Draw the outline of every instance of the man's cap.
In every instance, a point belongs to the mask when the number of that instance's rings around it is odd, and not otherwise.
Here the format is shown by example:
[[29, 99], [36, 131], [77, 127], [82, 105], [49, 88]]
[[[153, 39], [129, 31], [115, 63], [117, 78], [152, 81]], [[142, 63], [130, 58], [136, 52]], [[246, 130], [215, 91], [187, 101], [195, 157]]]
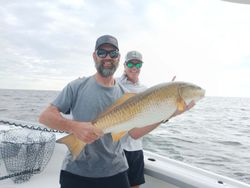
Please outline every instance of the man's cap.
[[131, 60], [137, 60], [143, 63], [142, 58], [142, 54], [140, 52], [136, 51], [130, 51], [126, 54], [125, 61], [126, 62], [127, 62]]
[[119, 50], [118, 46], [118, 42], [116, 38], [110, 35], [104, 35], [100, 37], [99, 37], [96, 42], [95, 49], [96, 51], [101, 45], [106, 44], [110, 44], [112, 45]]

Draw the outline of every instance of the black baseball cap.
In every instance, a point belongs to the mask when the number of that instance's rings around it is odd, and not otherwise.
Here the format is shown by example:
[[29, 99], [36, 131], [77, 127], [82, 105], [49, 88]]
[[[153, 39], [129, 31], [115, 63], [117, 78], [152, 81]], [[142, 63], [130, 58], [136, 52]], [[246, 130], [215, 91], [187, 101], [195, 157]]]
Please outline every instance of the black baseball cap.
[[96, 51], [101, 45], [106, 44], [110, 44], [112, 45], [119, 50], [118, 46], [118, 42], [116, 38], [110, 35], [104, 35], [100, 37], [99, 37], [96, 42], [95, 49]]

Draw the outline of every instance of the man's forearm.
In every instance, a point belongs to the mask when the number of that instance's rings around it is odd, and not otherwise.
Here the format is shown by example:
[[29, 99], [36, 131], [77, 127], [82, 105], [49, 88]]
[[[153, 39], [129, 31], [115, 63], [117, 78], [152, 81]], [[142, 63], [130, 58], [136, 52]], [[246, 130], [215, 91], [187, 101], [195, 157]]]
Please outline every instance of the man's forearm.
[[63, 117], [57, 109], [57, 108], [53, 106], [49, 106], [44, 112], [43, 111], [39, 118], [39, 122], [49, 127], [50, 128], [62, 131], [68, 132], [72, 132], [73, 122], [72, 120], [67, 119]]
[[159, 123], [155, 123], [157, 124], [150, 125], [140, 128], [135, 128], [129, 131], [129, 135], [134, 139], [138, 139], [147, 134], [156, 128], [161, 124]]

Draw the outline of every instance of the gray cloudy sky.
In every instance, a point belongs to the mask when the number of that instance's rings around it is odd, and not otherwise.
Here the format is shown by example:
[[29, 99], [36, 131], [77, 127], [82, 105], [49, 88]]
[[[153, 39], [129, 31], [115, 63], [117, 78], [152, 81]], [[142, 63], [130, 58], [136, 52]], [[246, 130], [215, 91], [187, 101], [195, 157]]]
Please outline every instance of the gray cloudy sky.
[[93, 75], [95, 71], [92, 55], [96, 38], [104, 34], [111, 34], [118, 38], [122, 59], [121, 64], [115, 76], [122, 74], [124, 57], [128, 50], [138, 50], [142, 52], [145, 63], [141, 73], [141, 81], [148, 86], [163, 82], [170, 81], [175, 74], [178, 80], [192, 82], [201, 86], [206, 90], [208, 96], [227, 96], [250, 97], [250, 17], [250, 5], [237, 4], [218, 0], [160, 0], [156, 1], [150, 0], [108, 0], [104, 1], [88, 0], [0, 0], [0, 88], [23, 89], [45, 89], [60, 90], [70, 81], [78, 77]]

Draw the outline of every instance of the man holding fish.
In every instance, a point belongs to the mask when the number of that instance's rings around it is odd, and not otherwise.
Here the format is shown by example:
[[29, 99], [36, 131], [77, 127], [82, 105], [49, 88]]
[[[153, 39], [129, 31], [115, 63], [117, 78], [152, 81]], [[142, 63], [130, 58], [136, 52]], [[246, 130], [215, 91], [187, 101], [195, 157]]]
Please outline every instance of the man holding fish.
[[[81, 187], [102, 188], [130, 188], [127, 172], [128, 166], [119, 140], [120, 136], [125, 134], [119, 132], [128, 131], [131, 136], [136, 139], [146, 134], [145, 125], [149, 125], [158, 123], [165, 118], [170, 118], [170, 116], [163, 116], [161, 113], [151, 120], [150, 116], [142, 126], [141, 117], [132, 114], [136, 119], [131, 117], [131, 113], [126, 113], [133, 108], [134, 102], [139, 103], [143, 101], [137, 99], [129, 94], [124, 95], [127, 90], [115, 80], [113, 75], [119, 65], [120, 57], [118, 42], [115, 37], [108, 35], [104, 35], [97, 39], [93, 54], [93, 58], [97, 72], [92, 76], [80, 78], [71, 82], [63, 89], [55, 100], [45, 110], [40, 116], [39, 121], [51, 128], [71, 133], [67, 136], [62, 138], [57, 142], [64, 143], [69, 147], [69, 151], [64, 159], [60, 176], [60, 180], [61, 188]], [[184, 100], [178, 100], [178, 109], [171, 111], [171, 115], [178, 114], [193, 106], [190, 100], [186, 104]], [[73, 118], [72, 120], [64, 118], [61, 113], [67, 114], [71, 113]], [[145, 115], [142, 110], [139, 115]], [[136, 106], [144, 106], [142, 103]], [[131, 130], [129, 130], [136, 127], [142, 127]], [[145, 109], [149, 108], [145, 105]]]

